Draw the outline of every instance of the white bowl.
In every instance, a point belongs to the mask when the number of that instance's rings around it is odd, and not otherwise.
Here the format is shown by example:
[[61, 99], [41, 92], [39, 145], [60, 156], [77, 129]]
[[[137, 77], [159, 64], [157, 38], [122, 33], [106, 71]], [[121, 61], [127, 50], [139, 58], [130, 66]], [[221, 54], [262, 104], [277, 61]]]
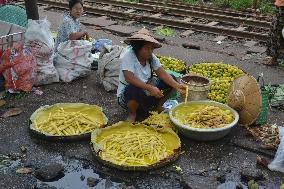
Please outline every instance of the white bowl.
[[169, 115], [171, 120], [176, 126], [180, 133], [191, 139], [202, 141], [210, 141], [219, 139], [223, 137], [229, 133], [232, 127], [236, 126], [239, 120], [239, 115], [235, 110], [228, 106], [224, 104], [213, 101], [209, 101], [205, 100], [207, 101], [194, 101], [188, 102], [185, 104], [190, 104], [194, 105], [195, 104], [210, 105], [220, 107], [231, 111], [234, 116], [234, 121], [231, 123], [219, 128], [197, 128], [191, 127], [187, 125], [184, 125], [180, 123], [174, 118], [172, 114], [174, 110], [185, 103], [182, 103], [179, 104], [174, 107], [169, 111]]

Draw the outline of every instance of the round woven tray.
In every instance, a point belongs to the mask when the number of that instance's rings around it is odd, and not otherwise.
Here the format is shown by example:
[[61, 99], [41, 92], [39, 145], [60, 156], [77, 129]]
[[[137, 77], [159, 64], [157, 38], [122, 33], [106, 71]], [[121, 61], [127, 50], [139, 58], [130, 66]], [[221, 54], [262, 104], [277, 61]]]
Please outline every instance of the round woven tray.
[[91, 147], [91, 148], [94, 158], [105, 165], [109, 167], [112, 167], [120, 170], [127, 171], [146, 171], [160, 168], [176, 161], [181, 153], [181, 148], [177, 149], [177, 151], [172, 155], [167, 158], [160, 161], [150, 166], [128, 166], [118, 165], [108, 161], [102, 159], [98, 154], [100, 152], [96, 152], [92, 144]]
[[[45, 106], [41, 107], [34, 112], [31, 117], [29, 121], [29, 130], [31, 135], [39, 139], [42, 139], [50, 141], [75, 141], [86, 140], [90, 140], [91, 136], [91, 132], [88, 132], [76, 135], [70, 135], [66, 136], [60, 135], [53, 135], [46, 133], [41, 132], [34, 128], [33, 125], [33, 121], [39, 113], [41, 113], [44, 111], [54, 107], [66, 107], [70, 106], [75, 107], [81, 109], [79, 108], [98, 107], [94, 105], [92, 105], [81, 103], [58, 103], [50, 106]], [[100, 127], [104, 127], [107, 124], [108, 120], [104, 113], [102, 112], [105, 120], [105, 124]]]
[[[154, 164], [147, 166], [133, 166], [119, 165], [109, 161], [107, 161], [101, 158], [99, 154], [101, 150], [98, 144], [93, 144], [91, 141], [91, 148], [94, 158], [105, 165], [111, 167], [116, 168], [120, 170], [129, 171], [145, 171], [159, 168], [169, 164], [173, 162], [178, 158], [181, 153], [181, 145], [175, 150], [173, 154], [162, 160]], [[95, 139], [100, 132], [105, 129], [109, 129], [117, 127], [119, 127], [125, 123], [127, 122], [120, 122], [112, 126], [101, 129], [99, 129], [95, 130], [92, 134], [92, 141], [97, 140]], [[180, 140], [175, 132], [168, 128], [164, 130], [169, 130], [176, 136], [179, 141], [180, 145]], [[138, 126], [134, 126], [132, 127], [136, 127]]]

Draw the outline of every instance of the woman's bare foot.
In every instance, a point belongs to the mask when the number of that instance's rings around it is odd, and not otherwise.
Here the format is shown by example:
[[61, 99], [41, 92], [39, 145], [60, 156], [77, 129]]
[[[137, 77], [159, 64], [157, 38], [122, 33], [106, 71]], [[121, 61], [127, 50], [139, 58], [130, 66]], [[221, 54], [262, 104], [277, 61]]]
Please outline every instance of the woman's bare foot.
[[160, 113], [164, 111], [166, 109], [164, 107], [160, 106], [159, 105], [156, 109], [157, 112]]
[[128, 108], [128, 114], [127, 121], [132, 122], [130, 123], [135, 122], [136, 118], [136, 112], [138, 108], [139, 104], [134, 100], [130, 100], [130, 102], [129, 100], [127, 104]]
[[136, 114], [128, 114], [128, 116], [126, 120], [127, 121], [132, 123], [135, 122], [136, 118]]

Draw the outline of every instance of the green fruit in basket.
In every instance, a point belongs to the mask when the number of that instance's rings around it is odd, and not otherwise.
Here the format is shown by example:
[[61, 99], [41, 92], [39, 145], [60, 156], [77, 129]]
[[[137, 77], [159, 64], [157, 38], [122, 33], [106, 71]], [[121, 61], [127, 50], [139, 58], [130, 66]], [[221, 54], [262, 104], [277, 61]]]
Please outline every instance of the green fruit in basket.
[[211, 87], [208, 94], [208, 99], [223, 103], [227, 103], [227, 99], [228, 91], [230, 87], [232, 81], [237, 77], [244, 74], [244, 72], [238, 68], [238, 67], [227, 64], [221, 63], [202, 63], [198, 64], [194, 64], [189, 67], [188, 71], [191, 73], [199, 74], [208, 78], [211, 80]]
[[228, 80], [213, 80], [208, 94], [208, 98], [211, 100], [212, 100], [223, 103], [227, 103], [227, 99], [228, 91], [230, 87], [230, 81]]
[[189, 67], [189, 73], [195, 73], [200, 74], [211, 79], [221, 79], [232, 80], [238, 76], [242, 75], [245, 73], [237, 67], [232, 65], [221, 63], [201, 63], [199, 64], [194, 64]]
[[181, 60], [175, 58], [163, 56], [157, 56], [159, 59], [162, 66], [165, 70], [171, 70], [177, 72], [181, 72], [185, 70], [185, 63]]

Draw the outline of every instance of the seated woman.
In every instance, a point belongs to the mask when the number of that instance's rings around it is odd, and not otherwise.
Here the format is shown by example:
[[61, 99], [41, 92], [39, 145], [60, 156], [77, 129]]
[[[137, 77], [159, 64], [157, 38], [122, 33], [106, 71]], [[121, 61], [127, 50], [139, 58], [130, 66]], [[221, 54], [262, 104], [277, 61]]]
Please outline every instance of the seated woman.
[[[186, 87], [183, 85], [178, 83], [171, 75], [167, 74], [163, 68], [162, 68], [158, 58], [153, 53], [153, 49], [161, 47], [161, 44], [151, 36], [150, 32], [146, 29], [142, 29], [124, 41], [131, 46], [121, 55], [121, 65], [119, 77], [119, 85], [117, 91], [118, 103], [124, 108], [128, 110], [128, 115], [127, 120], [133, 122], [136, 120], [137, 111], [146, 114], [152, 110], [161, 110], [163, 104], [174, 90], [184, 93]], [[154, 71], [158, 77], [158, 78], [152, 76]]]
[[69, 0], [69, 13], [64, 14], [63, 22], [59, 27], [56, 42], [55, 47], [55, 51], [57, 51], [57, 48], [60, 43], [70, 40], [78, 40], [83, 38], [84, 37], [89, 37], [87, 32], [86, 31], [82, 31], [80, 22], [78, 20], [81, 16], [83, 12], [83, 4], [81, 0]]

